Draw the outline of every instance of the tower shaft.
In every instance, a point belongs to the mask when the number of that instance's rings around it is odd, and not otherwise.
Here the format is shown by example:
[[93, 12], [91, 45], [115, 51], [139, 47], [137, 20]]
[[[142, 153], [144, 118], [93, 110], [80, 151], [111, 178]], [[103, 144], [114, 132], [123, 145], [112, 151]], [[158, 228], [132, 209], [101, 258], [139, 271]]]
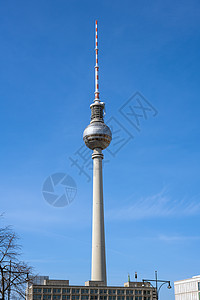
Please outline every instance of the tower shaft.
[[93, 150], [92, 158], [93, 160], [93, 217], [92, 240], [92, 275], [91, 280], [96, 281], [102, 281], [106, 285], [107, 281], [106, 276], [106, 266], [105, 243], [104, 220], [103, 190], [102, 164], [103, 155], [101, 149], [97, 148]]

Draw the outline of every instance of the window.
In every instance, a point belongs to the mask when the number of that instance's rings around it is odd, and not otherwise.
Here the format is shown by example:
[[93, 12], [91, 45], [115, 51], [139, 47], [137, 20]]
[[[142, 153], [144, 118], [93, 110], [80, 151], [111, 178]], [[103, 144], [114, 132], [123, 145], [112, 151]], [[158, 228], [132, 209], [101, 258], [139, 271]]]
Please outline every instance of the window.
[[33, 294], [33, 299], [41, 299], [41, 295], [39, 295], [35, 294], [34, 296]]
[[119, 295], [123, 295], [124, 294], [124, 290], [117, 290], [117, 294]]
[[82, 289], [81, 292], [81, 294], [88, 294], [89, 293], [89, 289]]
[[126, 290], [126, 294], [128, 295], [130, 295], [128, 294], [133, 295], [133, 290]]
[[107, 290], [100, 289], [99, 293], [102, 294], [107, 294]]
[[135, 300], [142, 300], [142, 296], [137, 296], [136, 295]]
[[148, 290], [144, 290], [143, 293], [145, 295], [149, 295], [150, 293], [150, 291]]
[[150, 299], [149, 295], [148, 297], [144, 297], [144, 300], [150, 300]]
[[139, 295], [137, 294], [141, 295], [142, 293], [142, 291], [140, 290], [135, 290], [135, 295]]
[[128, 296], [127, 295], [126, 300], [133, 300], [133, 296]]
[[74, 287], [72, 290], [72, 294], [79, 294], [80, 293], [80, 289], [74, 289]]
[[95, 290], [91, 289], [90, 292], [90, 294], [98, 294], [98, 290], [96, 288]]
[[100, 300], [107, 300], [107, 296], [100, 296]]
[[51, 299], [51, 295], [43, 295], [43, 299], [47, 300], [45, 299]]
[[51, 293], [51, 289], [47, 288], [49, 289], [45, 288], [43, 289], [43, 293]]
[[200, 292], [200, 282], [198, 282], [198, 289]]
[[53, 295], [53, 300], [60, 300], [61, 298], [61, 296], [59, 295]]
[[118, 295], [117, 300], [124, 300], [124, 296], [119, 296]]
[[33, 291], [35, 293], [41, 293], [41, 288], [34, 288]]
[[61, 293], [61, 289], [59, 288], [53, 288], [53, 293]]
[[107, 291], [109, 292], [108, 293], [109, 295], [114, 294], [115, 295], [116, 294], [116, 290], [111, 289]]
[[70, 295], [63, 295], [62, 298], [62, 300], [69, 300], [70, 299]]
[[116, 300], [116, 296], [109, 296], [109, 300]]
[[83, 295], [82, 297], [81, 295], [81, 300], [88, 300], [89, 298], [89, 296], [87, 295]]

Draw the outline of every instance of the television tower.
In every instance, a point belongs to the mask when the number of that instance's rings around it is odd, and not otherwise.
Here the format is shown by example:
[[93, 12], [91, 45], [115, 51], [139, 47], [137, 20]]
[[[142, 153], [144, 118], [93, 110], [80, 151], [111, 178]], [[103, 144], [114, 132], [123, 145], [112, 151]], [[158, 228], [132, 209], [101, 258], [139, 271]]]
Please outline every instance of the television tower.
[[112, 134], [110, 129], [104, 122], [104, 115], [105, 103], [100, 101], [99, 94], [99, 77], [98, 54], [98, 40], [97, 21], [95, 21], [95, 53], [96, 57], [95, 72], [95, 96], [94, 103], [90, 104], [91, 114], [91, 120], [89, 124], [84, 131], [83, 135], [83, 139], [87, 147], [93, 150], [92, 158], [93, 160], [93, 214], [92, 237], [92, 264], [91, 281], [99, 281], [103, 283], [103, 285], [107, 285], [106, 270], [105, 240], [104, 223], [103, 189], [102, 165], [102, 161], [103, 157], [102, 150], [108, 147], [112, 139]]

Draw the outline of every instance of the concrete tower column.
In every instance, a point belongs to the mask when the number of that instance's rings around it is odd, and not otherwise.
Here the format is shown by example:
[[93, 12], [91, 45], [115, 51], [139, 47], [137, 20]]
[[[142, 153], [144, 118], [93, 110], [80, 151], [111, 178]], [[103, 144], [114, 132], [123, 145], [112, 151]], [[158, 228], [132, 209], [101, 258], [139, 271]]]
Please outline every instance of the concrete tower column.
[[107, 281], [106, 276], [106, 265], [105, 244], [104, 221], [104, 216], [103, 193], [103, 187], [102, 166], [102, 162], [103, 156], [102, 151], [99, 147], [93, 150], [92, 158], [93, 160], [93, 217], [92, 240], [92, 273], [91, 280], [96, 281], [102, 281], [106, 285]]

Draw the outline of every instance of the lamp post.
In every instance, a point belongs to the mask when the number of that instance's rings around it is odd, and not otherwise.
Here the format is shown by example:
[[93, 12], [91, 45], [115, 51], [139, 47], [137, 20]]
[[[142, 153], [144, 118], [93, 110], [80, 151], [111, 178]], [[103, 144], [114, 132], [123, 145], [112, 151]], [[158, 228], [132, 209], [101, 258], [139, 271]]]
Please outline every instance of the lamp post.
[[[144, 285], [145, 282], [148, 282], [153, 288], [156, 288], [156, 300], [160, 299], [159, 298], [159, 293], [161, 288], [164, 284], [168, 284], [167, 288], [170, 289], [171, 289], [171, 286], [170, 281], [162, 280], [158, 280], [157, 275], [157, 271], [155, 271], [155, 279], [144, 279], [142, 280]], [[150, 282], [154, 282], [156, 283], [156, 287], [154, 287], [152, 283]], [[158, 283], [161, 283], [159, 287], [158, 284]]]

